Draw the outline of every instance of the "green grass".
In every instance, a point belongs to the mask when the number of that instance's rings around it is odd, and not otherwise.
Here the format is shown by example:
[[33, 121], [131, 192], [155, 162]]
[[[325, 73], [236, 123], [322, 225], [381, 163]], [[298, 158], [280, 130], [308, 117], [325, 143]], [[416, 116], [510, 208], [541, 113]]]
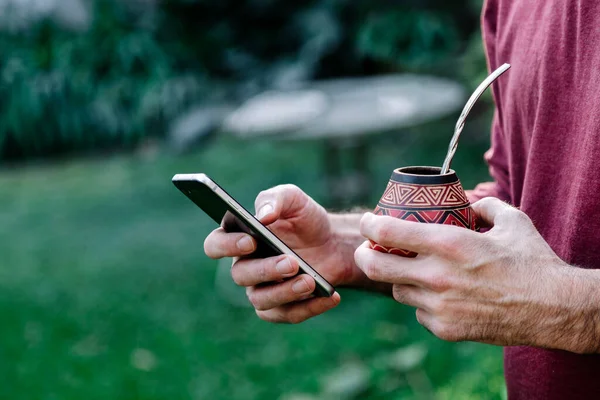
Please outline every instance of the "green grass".
[[[355, 376], [362, 384], [357, 396], [377, 399], [398, 398], [504, 398], [500, 348], [469, 343], [449, 344], [436, 339], [416, 323], [413, 310], [385, 298], [342, 290], [342, 305], [325, 315], [298, 326], [277, 326], [260, 321], [252, 310], [243, 305], [243, 291], [217, 276], [217, 263], [204, 257], [201, 243], [214, 225], [169, 183], [173, 173], [206, 171], [249, 207], [259, 190], [284, 182], [296, 183], [320, 201], [327, 195], [321, 173], [321, 150], [317, 143], [243, 143], [221, 137], [207, 149], [187, 156], [124, 157], [5, 168], [0, 174], [0, 374], [0, 399], [289, 399], [304, 394], [321, 398], [335, 398], [327, 388]], [[392, 168], [410, 164], [441, 164], [449, 135], [450, 120], [440, 125], [377, 139], [371, 155], [374, 186], [383, 189]], [[466, 188], [488, 177], [481, 156], [487, 145], [486, 130], [463, 138], [455, 164]], [[373, 193], [374, 202], [381, 193]]]

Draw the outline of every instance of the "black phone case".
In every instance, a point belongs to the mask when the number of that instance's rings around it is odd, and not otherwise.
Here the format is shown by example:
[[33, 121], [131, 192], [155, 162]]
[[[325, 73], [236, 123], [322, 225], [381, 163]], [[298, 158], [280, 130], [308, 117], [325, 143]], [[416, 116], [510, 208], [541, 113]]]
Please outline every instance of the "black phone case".
[[227, 211], [221, 223], [221, 225], [226, 232], [243, 232], [249, 234], [256, 240], [257, 248], [253, 253], [244, 257], [245, 258], [266, 258], [276, 256], [282, 254], [281, 252], [272, 247], [267, 243], [258, 235], [250, 229], [233, 214], [229, 211]]

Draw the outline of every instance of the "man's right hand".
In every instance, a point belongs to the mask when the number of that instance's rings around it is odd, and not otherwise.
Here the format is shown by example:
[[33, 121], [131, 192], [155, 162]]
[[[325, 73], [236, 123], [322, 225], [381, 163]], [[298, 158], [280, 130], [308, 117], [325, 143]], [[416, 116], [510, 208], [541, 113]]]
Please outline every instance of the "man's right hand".
[[[250, 235], [243, 233], [227, 233], [220, 227], [213, 232], [205, 239], [204, 248], [207, 255], [215, 259], [226, 257], [234, 257], [231, 273], [236, 284], [246, 287], [248, 297], [260, 318], [267, 321], [285, 323], [298, 323], [329, 310], [339, 304], [341, 296], [336, 292], [332, 297], [326, 298], [311, 297], [316, 285], [314, 279], [306, 274], [297, 275], [299, 268], [298, 261], [293, 257], [284, 255], [263, 259], [245, 259], [240, 257], [251, 254], [256, 248], [256, 242]], [[325, 209], [297, 187], [292, 185], [283, 185], [261, 192], [257, 197], [255, 203], [258, 219], [334, 286], [360, 286], [368, 280], [362, 271], [356, 267], [354, 260], [354, 251], [364, 239], [360, 237], [357, 224], [354, 240], [348, 240], [334, 233], [330, 218]]]

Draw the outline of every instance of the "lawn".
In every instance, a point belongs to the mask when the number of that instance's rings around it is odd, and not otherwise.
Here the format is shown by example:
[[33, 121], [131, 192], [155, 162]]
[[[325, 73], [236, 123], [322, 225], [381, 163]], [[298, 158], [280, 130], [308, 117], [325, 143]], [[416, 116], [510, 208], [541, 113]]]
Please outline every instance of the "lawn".
[[[170, 184], [171, 176], [180, 172], [208, 172], [249, 208], [258, 190], [287, 181], [299, 185], [318, 200], [325, 200], [326, 191], [321, 174], [319, 143], [241, 143], [229, 138], [219, 138], [190, 155], [115, 156], [99, 159], [74, 160], [6, 168], [0, 172], [0, 377], [0, 399], [204, 399], [421, 398], [502, 399], [504, 395], [500, 348], [469, 343], [445, 343], [432, 336], [415, 322], [413, 309], [380, 297], [341, 289], [342, 303], [337, 309], [298, 326], [277, 326], [260, 321], [243, 301], [243, 292], [218, 274], [217, 262], [205, 258], [201, 243], [214, 225]], [[438, 125], [378, 138], [371, 155], [376, 202], [393, 167], [411, 164], [442, 164], [453, 121], [445, 121]], [[488, 144], [486, 123], [472, 124], [475, 128], [465, 134], [454, 165], [466, 188], [489, 176], [481, 157]]]

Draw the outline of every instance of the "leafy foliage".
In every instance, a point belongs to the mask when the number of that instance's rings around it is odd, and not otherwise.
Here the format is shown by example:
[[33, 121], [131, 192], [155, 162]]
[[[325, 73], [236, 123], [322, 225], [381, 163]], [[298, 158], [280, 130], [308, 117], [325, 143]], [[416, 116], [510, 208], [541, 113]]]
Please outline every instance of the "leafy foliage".
[[0, 98], [0, 134], [2, 155], [6, 158], [17, 158], [25, 156], [37, 156], [68, 151], [132, 145], [144, 136], [160, 134], [165, 122], [179, 113], [186, 104], [202, 95], [202, 74], [185, 75], [177, 72], [172, 59], [155, 38], [153, 29], [140, 29], [141, 21], [131, 18], [131, 14], [113, 3], [97, 2], [95, 21], [87, 32], [80, 34], [65, 31], [49, 20], [43, 20], [26, 31], [1, 33], [0, 40], [2, 48], [12, 50], [2, 52], [0, 62], [1, 73]]
[[305, 0], [293, 2], [246, 0], [173, 0], [133, 7], [130, 3], [113, 0], [97, 0], [92, 3], [91, 22], [85, 30], [75, 32], [47, 17], [31, 23], [24, 29], [10, 29], [0, 23], [0, 115], [0, 158], [17, 159], [108, 148], [130, 148], [146, 138], [163, 136], [170, 122], [193, 104], [226, 99], [235, 102], [268, 87], [294, 84], [308, 79], [407, 70], [450, 75], [461, 79], [460, 68], [446, 68], [466, 53], [468, 65], [481, 66], [481, 47], [466, 48], [467, 39], [477, 36], [479, 0], [462, 0], [449, 5], [441, 0], [418, 2], [409, 0], [393, 5], [383, 1]]

